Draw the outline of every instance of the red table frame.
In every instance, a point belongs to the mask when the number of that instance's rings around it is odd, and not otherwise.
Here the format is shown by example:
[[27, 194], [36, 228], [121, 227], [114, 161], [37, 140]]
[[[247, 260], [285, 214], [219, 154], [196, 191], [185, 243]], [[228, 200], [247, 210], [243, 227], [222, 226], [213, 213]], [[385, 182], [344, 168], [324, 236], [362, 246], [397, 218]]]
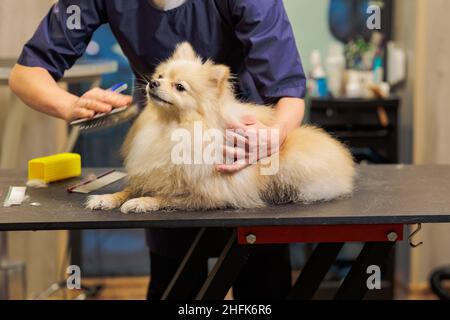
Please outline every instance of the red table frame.
[[335, 296], [336, 300], [351, 299], [349, 300], [363, 299], [368, 291], [366, 280], [368, 267], [373, 265], [382, 266], [389, 257], [395, 243], [404, 239], [404, 224], [374, 224], [370, 225], [339, 225], [248, 227], [241, 227], [226, 229], [226, 236], [218, 240], [216, 228], [205, 228], [201, 229], [168, 287], [163, 297], [164, 300], [181, 300], [186, 299], [192, 294], [193, 280], [193, 275], [207, 255], [212, 246], [222, 250], [219, 258], [200, 291], [195, 298], [199, 300], [214, 300], [223, 299], [231, 287], [254, 250], [255, 246], [267, 244], [312, 243], [318, 244], [306, 263], [287, 298], [292, 299], [312, 299], [319, 288], [328, 271], [335, 261], [339, 253], [345, 244], [351, 242], [363, 242], [364, 246], [339, 288]]

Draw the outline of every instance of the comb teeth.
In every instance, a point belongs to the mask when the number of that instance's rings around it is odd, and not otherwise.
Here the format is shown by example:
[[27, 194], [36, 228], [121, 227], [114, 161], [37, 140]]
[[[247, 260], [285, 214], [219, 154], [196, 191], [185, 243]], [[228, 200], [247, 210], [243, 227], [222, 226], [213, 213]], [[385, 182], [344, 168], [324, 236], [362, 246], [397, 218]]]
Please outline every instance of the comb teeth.
[[97, 119], [99, 120], [94, 120], [91, 122], [83, 124], [80, 126], [80, 130], [87, 130], [94, 129], [105, 126], [107, 121], [104, 120], [106, 119]]
[[139, 110], [137, 106], [134, 105], [121, 112], [117, 113], [104, 117], [95, 119], [79, 124], [79, 130], [84, 131], [100, 129], [114, 126], [120, 123], [122, 123], [132, 119], [137, 115]]

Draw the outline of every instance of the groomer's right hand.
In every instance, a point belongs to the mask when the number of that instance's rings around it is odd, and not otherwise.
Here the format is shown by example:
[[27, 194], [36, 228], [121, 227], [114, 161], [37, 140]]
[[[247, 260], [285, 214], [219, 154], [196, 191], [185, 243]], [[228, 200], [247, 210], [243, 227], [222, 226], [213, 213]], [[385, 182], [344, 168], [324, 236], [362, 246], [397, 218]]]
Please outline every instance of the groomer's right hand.
[[71, 107], [69, 113], [65, 118], [69, 122], [79, 119], [89, 118], [93, 117], [97, 113], [106, 113], [110, 112], [115, 108], [132, 105], [132, 97], [127, 95], [120, 94], [109, 90], [104, 90], [100, 88], [94, 88], [85, 93], [84, 95], [74, 100], [72, 109]]

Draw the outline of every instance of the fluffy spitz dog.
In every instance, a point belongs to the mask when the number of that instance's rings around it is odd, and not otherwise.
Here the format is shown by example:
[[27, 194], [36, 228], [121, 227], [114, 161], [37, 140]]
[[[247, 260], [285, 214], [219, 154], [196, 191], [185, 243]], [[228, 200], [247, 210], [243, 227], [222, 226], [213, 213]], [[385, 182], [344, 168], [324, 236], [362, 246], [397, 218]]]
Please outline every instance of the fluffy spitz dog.
[[289, 135], [277, 154], [271, 156], [268, 160], [279, 161], [278, 171], [272, 175], [261, 175], [263, 165], [260, 161], [234, 174], [225, 174], [217, 171], [215, 164], [178, 164], [173, 162], [172, 151], [177, 144], [172, 135], [175, 130], [181, 129], [194, 135], [194, 123], [201, 123], [203, 130], [218, 129], [224, 136], [228, 124], [249, 115], [268, 126], [273, 125], [273, 108], [238, 101], [233, 94], [229, 67], [222, 65], [217, 65], [210, 61], [203, 62], [188, 43], [182, 43], [177, 48], [172, 57], [157, 67], [148, 90], [149, 104], [136, 121], [129, 133], [123, 147], [126, 170], [128, 174], [127, 187], [122, 191], [114, 194], [90, 196], [86, 204], [89, 209], [110, 210], [120, 207], [123, 213], [141, 213], [162, 210], [201, 210], [227, 208], [255, 208], [273, 204], [293, 202], [308, 203], [331, 200], [351, 193], [353, 189], [355, 170], [354, 162], [347, 148], [322, 130], [311, 126], [299, 127]]

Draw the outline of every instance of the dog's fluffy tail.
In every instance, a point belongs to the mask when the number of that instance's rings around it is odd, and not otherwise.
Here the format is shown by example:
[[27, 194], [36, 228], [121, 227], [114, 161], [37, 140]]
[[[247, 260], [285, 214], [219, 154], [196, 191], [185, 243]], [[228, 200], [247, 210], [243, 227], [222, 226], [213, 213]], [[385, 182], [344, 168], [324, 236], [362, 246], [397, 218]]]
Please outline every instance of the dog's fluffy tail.
[[326, 201], [350, 194], [353, 190], [355, 174], [355, 165], [351, 154], [346, 147], [321, 129], [309, 126], [305, 126], [293, 131], [288, 137], [280, 151], [280, 167], [279, 172], [274, 178], [274, 189], [278, 193], [277, 197], [285, 200], [297, 202], [307, 202]]

